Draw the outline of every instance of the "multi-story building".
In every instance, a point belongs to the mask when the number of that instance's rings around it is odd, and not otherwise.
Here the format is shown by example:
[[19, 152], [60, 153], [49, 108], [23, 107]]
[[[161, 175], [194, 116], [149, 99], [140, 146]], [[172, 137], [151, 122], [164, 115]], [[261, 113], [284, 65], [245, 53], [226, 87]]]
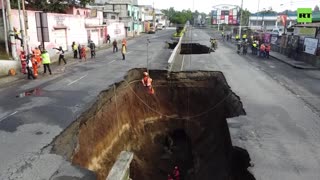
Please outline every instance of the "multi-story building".
[[99, 9], [103, 11], [104, 15], [104, 23], [107, 24], [113, 23], [115, 22], [119, 22], [124, 24], [126, 31], [126, 36], [132, 36], [135, 34], [139, 33], [140, 25], [138, 15], [139, 17], [140, 13], [139, 8], [137, 4], [137, 0], [96, 0], [95, 2], [96, 6], [92, 6]]
[[[265, 31], [271, 30], [277, 27], [277, 28], [281, 28], [283, 29], [285, 25], [288, 27], [296, 23], [297, 19], [297, 15], [296, 12], [276, 13], [267, 13], [262, 12], [258, 13], [252, 14], [251, 15], [249, 18], [249, 27], [252, 29], [266, 30]], [[285, 24], [282, 23], [281, 18], [282, 15], [287, 16], [286, 24]]]

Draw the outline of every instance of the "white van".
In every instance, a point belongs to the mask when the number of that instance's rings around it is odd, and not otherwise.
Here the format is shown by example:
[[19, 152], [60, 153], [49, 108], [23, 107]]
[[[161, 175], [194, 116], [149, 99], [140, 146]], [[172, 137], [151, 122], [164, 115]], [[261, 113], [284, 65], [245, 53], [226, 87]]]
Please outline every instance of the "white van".
[[273, 34], [277, 34], [278, 36], [282, 36], [283, 32], [283, 29], [281, 28], [275, 27], [277, 28], [273, 28], [271, 33]]

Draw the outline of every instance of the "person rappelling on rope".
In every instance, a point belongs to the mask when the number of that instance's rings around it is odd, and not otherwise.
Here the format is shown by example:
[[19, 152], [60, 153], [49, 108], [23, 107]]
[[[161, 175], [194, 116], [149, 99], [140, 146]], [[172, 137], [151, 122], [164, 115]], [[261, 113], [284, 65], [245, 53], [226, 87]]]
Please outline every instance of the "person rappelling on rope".
[[149, 76], [148, 72], [144, 72], [143, 75], [144, 76], [142, 80], [143, 87], [144, 86], [148, 88], [148, 93], [150, 94], [154, 94], [154, 90], [152, 86], [152, 80]]

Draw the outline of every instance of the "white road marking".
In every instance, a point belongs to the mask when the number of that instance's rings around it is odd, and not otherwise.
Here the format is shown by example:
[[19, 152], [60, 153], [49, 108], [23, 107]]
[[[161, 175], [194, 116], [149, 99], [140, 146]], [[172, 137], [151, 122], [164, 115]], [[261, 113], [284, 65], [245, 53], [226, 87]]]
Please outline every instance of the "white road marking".
[[129, 52], [126, 53], [129, 54], [133, 52], [131, 51]]
[[0, 122], [5, 119], [17, 113], [19, 111], [16, 111], [12, 113], [1, 118], [0, 121]]
[[68, 86], [71, 85], [80, 80], [89, 75], [87, 74], [69, 83]]
[[272, 65], [268, 66], [271, 68], [275, 68], [276, 67]]
[[185, 56], [183, 54], [183, 58], [181, 67], [180, 71], [184, 70], [183, 69], [184, 64], [184, 60]]
[[108, 63], [106, 64], [110, 64], [116, 61], [117, 60], [114, 60]]

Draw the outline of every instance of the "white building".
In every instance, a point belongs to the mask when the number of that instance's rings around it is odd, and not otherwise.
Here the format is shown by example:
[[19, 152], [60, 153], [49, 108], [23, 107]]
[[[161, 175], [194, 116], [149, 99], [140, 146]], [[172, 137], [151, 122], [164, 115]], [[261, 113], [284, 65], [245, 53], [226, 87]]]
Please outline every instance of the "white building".
[[273, 13], [260, 13], [252, 14], [249, 18], [249, 27], [252, 29], [266, 30], [265, 31], [271, 30], [275, 28], [279, 28], [283, 29], [284, 27], [283, 23], [281, 20], [281, 16], [283, 15], [287, 16], [287, 20], [286, 23], [287, 27], [289, 27], [294, 24], [295, 24], [297, 20], [297, 16], [295, 12], [293, 13], [291, 12], [286, 15], [287, 14]]

